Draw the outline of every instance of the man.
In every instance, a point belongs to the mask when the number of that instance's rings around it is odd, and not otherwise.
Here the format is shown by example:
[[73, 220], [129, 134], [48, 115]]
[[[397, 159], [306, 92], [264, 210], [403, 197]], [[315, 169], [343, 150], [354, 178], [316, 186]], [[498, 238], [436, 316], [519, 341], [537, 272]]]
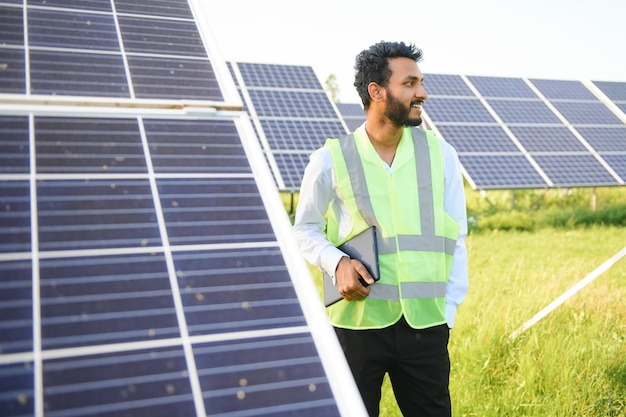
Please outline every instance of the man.
[[[329, 139], [325, 146], [312, 154], [302, 181], [294, 228], [301, 250], [306, 259], [329, 274], [344, 299], [328, 307], [329, 320], [334, 327], [370, 416], [378, 416], [383, 376], [388, 373], [398, 405], [404, 416], [451, 416], [449, 385], [450, 362], [448, 352], [449, 329], [453, 327], [457, 308], [466, 296], [468, 286], [466, 249], [464, 242], [467, 231], [464, 191], [458, 156], [452, 147], [429, 132], [414, 127], [421, 124], [422, 105], [428, 96], [423, 86], [424, 77], [417, 64], [422, 59], [422, 51], [411, 44], [388, 42], [380, 42], [361, 52], [356, 59], [355, 86], [362, 100], [367, 121], [352, 134], [342, 139]], [[361, 262], [350, 258], [335, 247], [369, 227], [376, 226], [379, 254], [380, 281], [375, 282]]]

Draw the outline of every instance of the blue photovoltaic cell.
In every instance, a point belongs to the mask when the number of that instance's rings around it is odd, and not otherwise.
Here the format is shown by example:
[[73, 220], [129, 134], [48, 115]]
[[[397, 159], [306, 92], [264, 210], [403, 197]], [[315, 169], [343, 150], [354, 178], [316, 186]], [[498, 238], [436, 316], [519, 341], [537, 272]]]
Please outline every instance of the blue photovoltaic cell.
[[[56, 8], [61, 8], [83, 10], [89, 10], [107, 12], [112, 12], [111, 3], [106, 1], [92, 0], [28, 0], [28, 6], [42, 6]], [[119, 4], [119, 0], [115, 1]], [[22, 4], [22, 1], [18, 2]]]
[[530, 79], [531, 83], [549, 100], [567, 99], [570, 100], [592, 100], [597, 101], [596, 97], [579, 81], [552, 80]]
[[281, 173], [283, 173], [283, 179], [286, 189], [299, 189], [301, 183], [305, 168], [309, 161], [311, 152], [287, 153], [275, 152], [274, 157]]
[[256, 112], [259, 117], [285, 117], [308, 118], [327, 118], [338, 119], [337, 115], [324, 92], [294, 91], [251, 90], [250, 90], [249, 93]]
[[128, 56], [128, 60], [136, 98], [151, 98], [178, 99], [182, 97], [189, 99], [223, 101], [223, 97], [218, 83], [214, 76], [212, 66], [208, 60], [175, 58]]
[[622, 111], [622, 113], [626, 114], [626, 103], [619, 103], [617, 104], [618, 108]]
[[345, 130], [342, 124], [337, 120], [286, 120], [264, 119], [261, 124], [268, 140], [269, 145], [274, 151], [289, 150], [293, 150], [297, 146], [297, 150], [308, 150], [312, 151], [324, 145], [327, 138], [334, 138], [346, 136]]
[[[32, 328], [33, 324], [32, 317], [32, 265], [30, 261], [9, 261], [0, 263], [0, 305], [0, 316], [2, 320], [0, 324], [0, 345], [2, 349], [2, 354], [7, 354], [32, 351], [33, 347], [32, 340]], [[0, 392], [5, 392], [6, 388], [0, 387]], [[2, 374], [0, 369], [0, 382]]]
[[458, 152], [482, 152], [486, 153], [497, 152], [518, 152], [520, 151], [506, 134], [504, 130], [498, 126], [483, 126], [463, 125], [457, 126], [441, 125], [438, 129], [441, 134], [446, 141], [455, 147]]
[[594, 84], [610, 99], [614, 101], [626, 101], [626, 82], [593, 81], [593, 85]]
[[3, 412], [3, 417], [34, 416], [34, 380], [32, 376], [33, 363], [30, 361], [21, 361], [21, 362], [3, 365], [0, 365], [0, 393], [5, 394], [0, 397], [0, 408]]
[[564, 187], [571, 186], [580, 186], [617, 185], [617, 182], [601, 164], [591, 155], [533, 155], [534, 158], [554, 184], [556, 186]]
[[[135, 255], [97, 256], [76, 258], [42, 259], [40, 263], [41, 318], [42, 348], [49, 349], [169, 338], [180, 336], [165, 260], [161, 253]], [[106, 243], [107, 236], [101, 236]]]
[[[285, 336], [262, 339], [252, 339], [199, 345], [196, 349], [196, 360], [200, 368], [219, 362], [223, 367], [210, 374], [205, 374], [200, 371], [200, 382], [202, 389], [213, 394], [204, 397], [208, 415], [221, 415], [232, 402], [231, 398], [236, 396], [240, 399], [237, 409], [240, 415], [262, 415], [282, 417], [293, 416], [313, 417], [338, 415], [336, 405], [330, 399], [331, 391], [323, 371], [316, 359], [316, 354], [312, 347], [311, 339], [306, 336]], [[261, 364], [258, 360], [259, 355], [268, 359]], [[237, 369], [236, 373], [227, 371], [233, 368]]]
[[320, 83], [312, 68], [308, 66], [292, 66], [282, 65], [264, 64], [238, 63], [238, 66], [246, 87], [250, 88], [257, 87], [267, 87], [283, 89], [302, 89], [321, 90], [322, 88]]
[[611, 167], [624, 182], [626, 182], [626, 152], [622, 152], [621, 154], [601, 154], [602, 157]]
[[169, 225], [168, 232], [170, 242], [174, 244], [203, 244], [234, 243], [271, 241], [275, 239], [268, 217], [254, 180], [250, 178], [234, 179], [224, 178], [210, 179], [162, 179], [157, 181], [164, 218]]
[[477, 188], [482, 189], [486, 189], [493, 188], [497, 189], [516, 188], [540, 188], [547, 187], [546, 183], [525, 157], [521, 155], [472, 155], [460, 154], [459, 156], [462, 166], [471, 173], [471, 177]]
[[[23, 20], [23, 8], [0, 6], [0, 45], [5, 46], [22, 46], [24, 43]], [[2, 71], [4, 75], [4, 68]]]
[[[43, 381], [47, 388], [44, 397], [46, 405], [46, 416], [81, 415], [95, 415], [104, 417], [145, 415], [161, 417], [176, 416], [195, 416], [192, 399], [190, 382], [186, 376], [186, 365], [183, 351], [180, 346], [155, 349], [97, 354], [74, 358], [53, 359], [44, 361]], [[162, 394], [157, 397], [156, 392]]]
[[576, 129], [595, 150], [599, 152], [626, 152], [626, 126], [604, 126], [602, 127], [577, 127]]
[[37, 188], [39, 227], [39, 250], [90, 249], [113, 247], [120, 248], [137, 248], [162, 244], [156, 220], [156, 215], [149, 183], [147, 179], [119, 179], [113, 180], [97, 179], [92, 180], [59, 180], [39, 181]]
[[169, 18], [193, 19], [193, 15], [186, 1], [174, 0], [161, 0], [146, 2], [142, 0], [115, 0], [116, 12], [121, 13], [136, 14], [152, 16], [159, 16]]
[[30, 194], [29, 182], [22, 180], [20, 181], [0, 181], [0, 205], [3, 209], [0, 212], [0, 253], [19, 252], [28, 252], [31, 248]]
[[562, 115], [574, 126], [581, 125], [623, 125], [619, 118], [612, 113], [605, 105], [599, 102], [554, 102], [553, 104]]
[[0, 173], [4, 174], [13, 173], [28, 173], [30, 169], [29, 156], [29, 137], [28, 118], [17, 116], [0, 116], [0, 138], [3, 138], [0, 142]]
[[511, 126], [510, 130], [528, 152], [554, 152], [558, 153], [569, 152], [587, 152], [587, 150], [581, 142], [564, 126], [544, 126], [540, 127], [532, 126], [522, 126], [524, 127]]
[[543, 102], [536, 100], [531, 101], [515, 100], [501, 100], [489, 99], [488, 103], [502, 120], [505, 124], [514, 123], [539, 124], [543, 123], [554, 124], [562, 124], [557, 117]]
[[239, 135], [233, 123], [227, 120], [176, 120], [143, 119], [147, 138], [151, 146], [150, 151], [154, 167], [155, 173], [169, 173], [176, 172], [250, 174], [251, 170], [247, 157], [240, 143]]
[[[305, 324], [301, 308], [292, 285], [280, 249], [274, 248], [235, 249], [186, 252], [178, 252], [173, 255], [176, 267], [187, 324], [190, 335], [201, 335], [240, 331], [283, 328]], [[248, 242], [254, 242], [255, 237], [251, 232], [248, 236]]]
[[471, 98], [465, 99], [451, 99], [445, 98], [429, 97], [424, 104], [424, 109], [429, 117], [435, 124], [440, 123], [495, 123], [495, 121], [483, 105], [478, 99]]
[[109, 14], [99, 14], [93, 13], [61, 11], [48, 9], [38, 9], [28, 8], [28, 21], [29, 43], [31, 47], [43, 47], [107, 51], [119, 51], [119, 45], [113, 16]]
[[356, 103], [336, 103], [337, 107], [344, 121], [348, 127], [349, 131], [354, 131], [365, 122], [366, 118], [363, 108], [360, 104]]
[[26, 93], [25, 66], [24, 51], [22, 50], [6, 48], [0, 46], [0, 60], [4, 66], [1, 72], [2, 76], [0, 78], [0, 93], [5, 93], [22, 94]]
[[465, 83], [461, 77], [457, 75], [433, 74], [426, 74], [424, 77], [424, 87], [429, 95], [430, 96], [464, 96], [473, 97], [474, 95], [470, 88]]
[[92, 53], [83, 53], [75, 52], [30, 50], [31, 93], [35, 94], [116, 97], [130, 97], [122, 56], [117, 54], [111, 55]]
[[467, 78], [483, 97], [519, 98], [537, 98], [536, 94], [531, 89], [521, 78], [488, 77], [468, 76]]
[[356, 103], [336, 103], [336, 105], [340, 111], [343, 118], [350, 117], [359, 117], [365, 120], [365, 113], [363, 108], [360, 104]]
[[207, 56], [198, 31], [193, 21], [182, 21], [120, 16], [119, 22], [125, 50], [130, 53], [143, 53], [165, 55], [179, 55], [187, 57], [203, 57]]
[[37, 117], [35, 121], [35, 131], [38, 138], [36, 149], [38, 171], [44, 173], [147, 173], [146, 162], [140, 136], [138, 124], [136, 119], [121, 120], [117, 119], [92, 118], [44, 117]]

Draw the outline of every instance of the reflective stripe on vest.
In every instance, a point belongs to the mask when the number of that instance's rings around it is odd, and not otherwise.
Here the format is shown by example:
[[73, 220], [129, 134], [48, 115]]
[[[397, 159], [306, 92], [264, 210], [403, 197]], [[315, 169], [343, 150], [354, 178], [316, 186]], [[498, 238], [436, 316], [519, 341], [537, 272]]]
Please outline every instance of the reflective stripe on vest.
[[[429, 152], [419, 152], [419, 149], [428, 149], [428, 140], [424, 131], [420, 129], [412, 129], [414, 141], [414, 157], [418, 181], [418, 191], [422, 230], [422, 235], [399, 235], [395, 237], [386, 237], [378, 236], [378, 250], [380, 255], [393, 254], [398, 250], [403, 251], [417, 251], [440, 252], [443, 247], [446, 254], [453, 257], [456, 240], [435, 234], [434, 205], [432, 191], [431, 162]], [[364, 169], [353, 137], [348, 140], [340, 140], [339, 143], [345, 160], [352, 162], [348, 171], [355, 196], [361, 196], [355, 198], [358, 211], [366, 222], [381, 229], [375, 216], [373, 207], [369, 197]], [[432, 298], [445, 297], [446, 284], [442, 282], [401, 282], [401, 291], [404, 298]], [[390, 301], [399, 301], [398, 290], [396, 286], [387, 284], [378, 283], [370, 288], [369, 298]]]

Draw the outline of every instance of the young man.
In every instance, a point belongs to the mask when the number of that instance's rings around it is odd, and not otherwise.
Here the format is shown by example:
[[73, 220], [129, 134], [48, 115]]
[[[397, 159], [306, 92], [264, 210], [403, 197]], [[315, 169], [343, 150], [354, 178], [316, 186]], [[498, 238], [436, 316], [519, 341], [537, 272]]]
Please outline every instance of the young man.
[[[307, 260], [329, 274], [344, 299], [328, 307], [329, 320], [334, 327], [370, 416], [378, 416], [383, 377], [388, 372], [397, 402], [404, 416], [451, 416], [449, 385], [450, 362], [448, 352], [449, 329], [453, 327], [457, 308], [466, 296], [468, 285], [466, 248], [464, 242], [467, 230], [464, 190], [458, 157], [452, 146], [419, 128], [423, 105], [428, 96], [423, 86], [424, 77], [417, 64], [422, 59], [422, 50], [404, 43], [380, 42], [361, 52], [356, 59], [355, 86], [362, 100], [367, 121], [352, 134], [342, 139], [329, 139], [325, 146], [312, 154], [302, 181], [294, 228], [302, 252]], [[335, 247], [369, 227], [376, 226], [380, 280], [375, 282], [361, 262], [350, 258]]]

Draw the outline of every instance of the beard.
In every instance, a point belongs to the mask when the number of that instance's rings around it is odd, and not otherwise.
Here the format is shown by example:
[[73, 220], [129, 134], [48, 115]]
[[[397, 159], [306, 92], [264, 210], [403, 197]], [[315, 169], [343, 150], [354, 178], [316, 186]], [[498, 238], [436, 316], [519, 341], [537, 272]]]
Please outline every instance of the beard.
[[405, 106], [402, 102], [392, 95], [388, 88], [386, 89], [387, 93], [386, 106], [384, 115], [395, 124], [399, 126], [417, 126], [421, 125], [422, 121], [421, 117], [411, 118], [409, 114], [411, 110], [411, 106]]

